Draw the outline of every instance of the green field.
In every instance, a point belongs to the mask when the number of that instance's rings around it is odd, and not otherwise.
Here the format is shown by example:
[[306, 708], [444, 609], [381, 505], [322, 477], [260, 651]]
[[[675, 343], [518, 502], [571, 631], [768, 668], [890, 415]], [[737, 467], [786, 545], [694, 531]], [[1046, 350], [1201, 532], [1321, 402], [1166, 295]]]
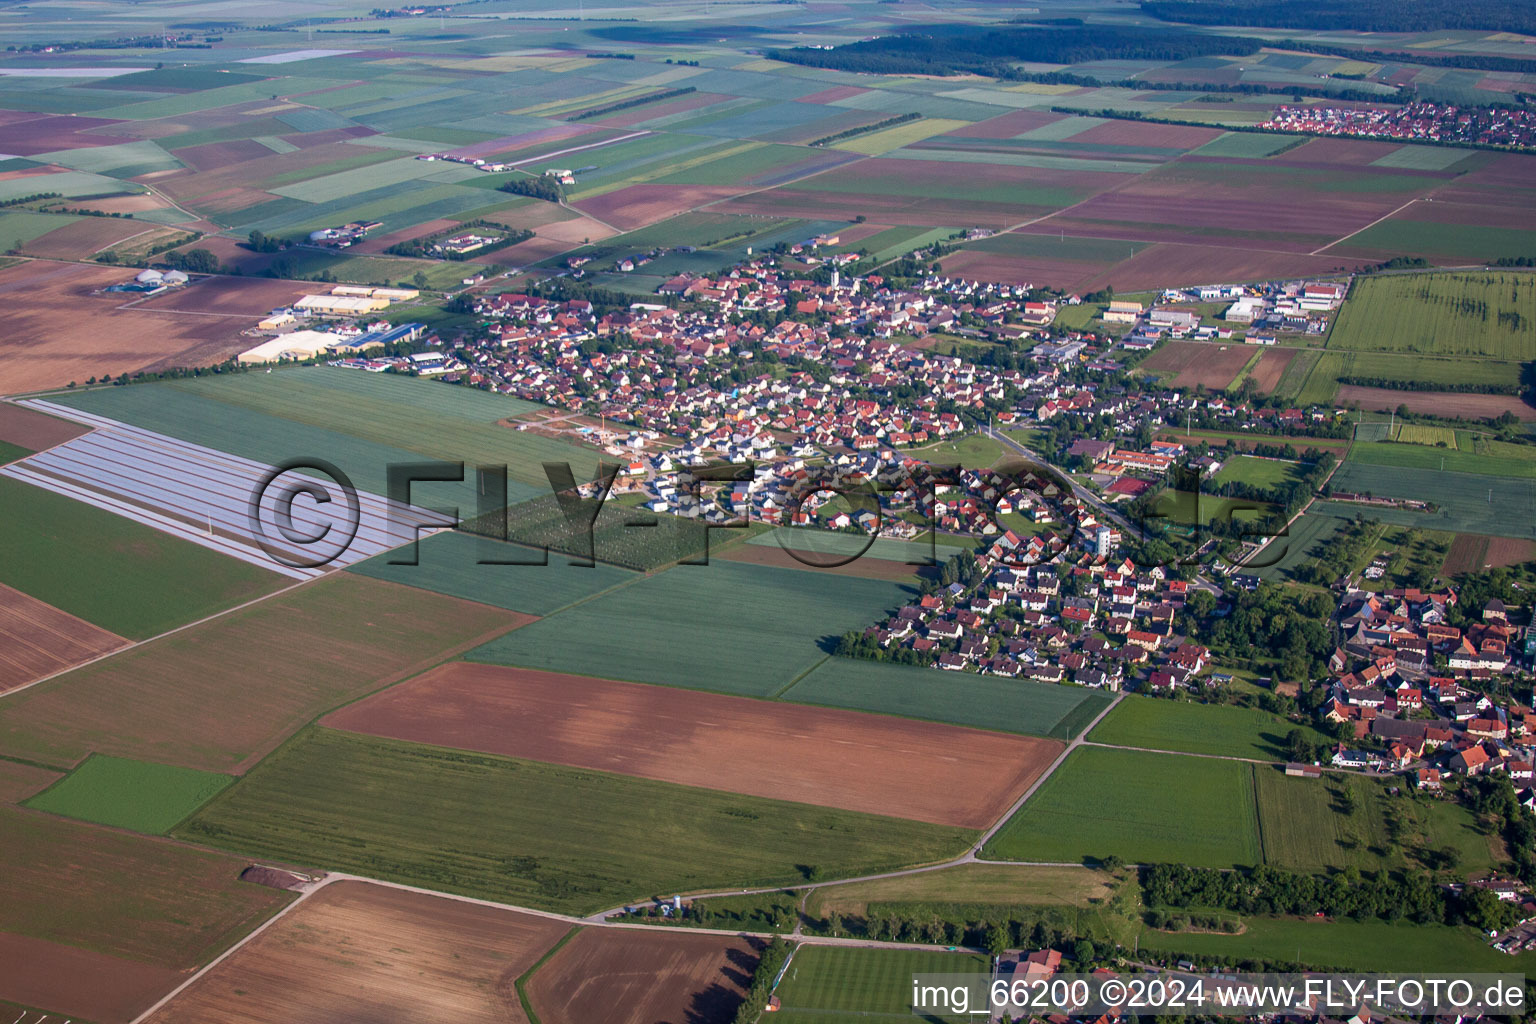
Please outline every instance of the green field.
[[1262, 857], [1250, 764], [1241, 762], [1085, 746], [1075, 751], [987, 845], [985, 856], [995, 859], [1072, 862], [1115, 855], [1130, 863], [1181, 863], [1193, 866], [1222, 867], [1259, 864]]
[[[424, 457], [476, 465], [507, 465], [511, 500], [520, 500], [550, 490], [541, 462], [567, 462], [578, 479], [589, 480], [600, 455], [594, 450], [500, 425], [499, 421], [541, 407], [509, 397], [435, 381], [327, 367], [306, 367], [277, 372], [210, 376], [89, 391], [60, 397], [63, 403], [269, 464], [304, 455], [319, 455], [341, 467], [361, 489], [386, 494], [386, 467], [393, 462], [419, 462]], [[418, 485], [423, 503], [457, 503], [466, 517], [475, 509], [474, 470], [468, 468], [467, 483]]]
[[1390, 795], [1387, 782], [1358, 775], [1328, 773], [1321, 779], [1287, 777], [1279, 767], [1254, 768], [1265, 863], [1310, 874], [1354, 866], [1367, 872], [1385, 868], [1423, 871], [1426, 867], [1411, 853], [1438, 851], [1448, 847], [1457, 851], [1459, 875], [1477, 875], [1495, 867], [1488, 836], [1477, 831], [1471, 813], [1446, 800], [1418, 800], [1405, 794]]
[[[1351, 517], [1356, 511], [1387, 522], [1433, 530], [1536, 539], [1536, 481], [1529, 477], [1510, 477], [1368, 464], [1352, 459], [1341, 465], [1332, 480], [1332, 490], [1430, 501], [1438, 507], [1434, 512], [1423, 512], [1359, 506], [1342, 506]], [[1416, 446], [1394, 446], [1416, 453], [1422, 450], [1437, 461], [1438, 450], [1421, 449]]]
[[679, 566], [539, 621], [470, 652], [470, 660], [757, 696], [771, 696], [817, 665], [828, 654], [822, 646], [850, 629], [863, 627], [912, 598], [913, 590], [895, 583], [716, 560], [705, 566]]
[[1327, 738], [1309, 725], [1301, 725], [1258, 709], [1225, 705], [1212, 705], [1135, 696], [1124, 698], [1089, 735], [1092, 742], [1134, 747], [1267, 760], [1286, 760], [1285, 743], [1290, 730], [1299, 728], [1312, 743], [1327, 742]]
[[583, 913], [654, 895], [727, 886], [761, 886], [803, 881], [812, 868], [820, 876], [862, 874], [937, 860], [960, 853], [975, 832], [681, 786], [630, 777], [314, 729], [299, 735], [176, 831], [183, 838], [253, 855], [358, 872], [376, 877], [523, 905]]
[[1320, 353], [1297, 393], [1295, 401], [1298, 406], [1331, 405], [1338, 390], [1338, 377], [1344, 373], [1349, 353], [1329, 351]]
[[0, 441], [0, 466], [12, 462], [32, 454], [30, 450], [21, 447], [4, 441]]
[[1241, 571], [1251, 572], [1268, 581], [1291, 579], [1296, 569], [1315, 560], [1315, 549], [1333, 537], [1345, 525], [1346, 519], [1310, 511], [1288, 526], [1288, 534], [1282, 539], [1276, 540], [1255, 559], [1255, 564], [1243, 567]]
[[1474, 356], [1516, 361], [1536, 359], [1536, 275], [1506, 271], [1496, 272], [1363, 277], [1356, 281], [1327, 342], [1331, 350], [1430, 353], [1449, 356]]
[[0, 506], [6, 509], [6, 528], [0, 535], [0, 582], [129, 639], [143, 639], [275, 590], [287, 581], [278, 575], [87, 504], [8, 478], [0, 478]]
[[[1482, 445], [1483, 451], [1433, 447], [1420, 443], [1395, 441], [1358, 442], [1350, 449], [1349, 462], [1378, 466], [1484, 475], [1496, 477], [1536, 478], [1536, 447], [1496, 442]], [[1449, 428], [1438, 428], [1450, 434]], [[1419, 430], [1436, 428], [1414, 428]]]
[[981, 954], [898, 949], [854, 948], [802, 945], [795, 953], [777, 991], [783, 1010], [795, 1019], [828, 1020], [827, 1014], [845, 1013], [857, 1019], [877, 1022], [884, 1018], [913, 1021], [912, 982], [913, 974], [983, 974], [989, 971], [989, 959]]
[[1478, 358], [1474, 359], [1409, 352], [1357, 351], [1333, 353], [1344, 357], [1336, 372], [1337, 376], [1413, 382], [1417, 384], [1466, 386], [1471, 385], [1492, 387], [1518, 384], [1521, 378], [1521, 365], [1517, 361]]
[[457, 532], [442, 532], [419, 542], [417, 565], [391, 565], [391, 559], [404, 559], [404, 552], [388, 552], [349, 567], [348, 571], [541, 617], [608, 589], [636, 581], [641, 577], [637, 573], [600, 563], [590, 567], [573, 566], [559, 553], [550, 554], [547, 564], [481, 564], [485, 561], [537, 563], [543, 556], [541, 551]]
[[934, 445], [909, 451], [914, 456], [936, 465], [958, 465], [968, 469], [988, 468], [1010, 451], [1001, 443], [991, 438], [977, 434], [970, 434], [953, 440], [944, 441]]
[[1301, 464], [1281, 460], [1248, 456], [1235, 456], [1228, 459], [1212, 479], [1216, 483], [1236, 481], [1259, 487], [1272, 488], [1293, 480]]
[[1536, 971], [1536, 954], [1526, 953], [1514, 958], [1492, 949], [1484, 938], [1471, 928], [1436, 925], [1391, 924], [1383, 921], [1326, 920], [1258, 917], [1245, 919], [1246, 928], [1242, 935], [1171, 933], [1143, 929], [1137, 943], [1142, 950], [1221, 957], [1231, 961], [1250, 957], [1331, 966], [1361, 971]]
[[1097, 691], [1077, 687], [844, 658], [827, 659], [780, 696], [785, 700], [939, 721], [957, 725], [1068, 739], [1080, 732], [1106, 705], [1110, 696]]
[[27, 807], [88, 821], [153, 834], [166, 833], [235, 780], [230, 776], [165, 765], [93, 754], [61, 781], [25, 802]]

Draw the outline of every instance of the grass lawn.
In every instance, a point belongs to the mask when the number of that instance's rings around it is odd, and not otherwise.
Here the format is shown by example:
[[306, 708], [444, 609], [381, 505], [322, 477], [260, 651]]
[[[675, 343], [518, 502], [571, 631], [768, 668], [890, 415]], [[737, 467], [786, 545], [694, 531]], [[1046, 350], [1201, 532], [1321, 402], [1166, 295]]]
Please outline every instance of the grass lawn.
[[854, 709], [945, 722], [958, 725], [1066, 739], [1076, 736], [1108, 702], [1109, 696], [1084, 688], [893, 664], [846, 658], [829, 658], [780, 696], [787, 701]]
[[994, 439], [976, 433], [922, 448], [910, 449], [905, 453], [934, 464], [957, 465], [970, 469], [990, 467], [1008, 452], [1003, 445]]
[[1328, 742], [1326, 737], [1309, 725], [1299, 725], [1256, 708], [1202, 704], [1131, 695], [1122, 700], [1090, 734], [1091, 741], [1117, 745], [1278, 761], [1286, 759], [1285, 742], [1291, 729], [1300, 729], [1311, 743]]
[[1056, 905], [1076, 906], [1109, 893], [1109, 875], [1083, 867], [984, 864], [972, 863], [933, 872], [813, 889], [806, 901], [806, 911], [814, 917], [824, 917], [831, 912], [863, 917], [872, 903], [911, 903], [1012, 905], [1021, 906]]
[[708, 565], [675, 567], [541, 620], [469, 653], [471, 660], [686, 687], [757, 696], [771, 696], [813, 668], [827, 656], [827, 645], [849, 629], [860, 628], [913, 599], [914, 588], [893, 582], [715, 560]]
[[1226, 461], [1212, 479], [1218, 483], [1238, 481], [1259, 487], [1272, 488], [1294, 479], [1301, 464], [1281, 460], [1251, 456], [1234, 456]]
[[1266, 864], [1311, 874], [1354, 866], [1369, 872], [1383, 867], [1425, 870], [1404, 852], [1412, 850], [1436, 851], [1449, 846], [1457, 851], [1459, 876], [1486, 872], [1494, 865], [1488, 836], [1477, 831], [1470, 813], [1446, 800], [1418, 800], [1405, 794], [1389, 795], [1386, 782], [1361, 776], [1327, 773], [1322, 779], [1288, 778], [1280, 768], [1254, 768]]
[[311, 728], [298, 736], [176, 831], [180, 837], [241, 852], [345, 870], [463, 894], [557, 910], [586, 912], [651, 895], [728, 886], [761, 886], [803, 881], [813, 868], [822, 876], [873, 872], [955, 856], [975, 837], [975, 832], [518, 760]]
[[110, 631], [132, 639], [144, 639], [278, 589], [289, 581], [274, 573], [87, 504], [10, 478], [0, 478], [0, 506], [5, 509], [6, 529], [0, 533], [0, 582]]
[[93, 755], [62, 780], [25, 802], [25, 806], [83, 820], [153, 834], [165, 833], [234, 781], [233, 777], [191, 769], [99, 755]]
[[1261, 857], [1251, 765], [1239, 762], [1093, 747], [1077, 749], [986, 846], [987, 858], [1031, 861], [1074, 862], [1114, 855], [1129, 863], [1182, 863], [1194, 866], [1221, 867], [1259, 864]]
[[1292, 961], [1364, 971], [1400, 972], [1407, 971], [1536, 972], [1536, 954], [1528, 953], [1513, 957], [1494, 951], [1476, 931], [1467, 927], [1432, 926], [1366, 921], [1258, 917], [1245, 919], [1246, 929], [1241, 935], [1187, 933], [1173, 934], [1150, 930], [1140, 932], [1139, 949], [1150, 951], [1217, 956], [1233, 960], [1247, 957]]
[[846, 948], [806, 945], [799, 947], [776, 992], [785, 1012], [811, 1011], [817, 1020], [825, 1020], [823, 1014], [841, 1012], [856, 1015], [859, 1019], [878, 1020], [884, 1015], [912, 1021], [912, 976], [919, 973], [980, 974], [987, 972], [990, 963], [985, 955], [935, 951], [868, 948]]

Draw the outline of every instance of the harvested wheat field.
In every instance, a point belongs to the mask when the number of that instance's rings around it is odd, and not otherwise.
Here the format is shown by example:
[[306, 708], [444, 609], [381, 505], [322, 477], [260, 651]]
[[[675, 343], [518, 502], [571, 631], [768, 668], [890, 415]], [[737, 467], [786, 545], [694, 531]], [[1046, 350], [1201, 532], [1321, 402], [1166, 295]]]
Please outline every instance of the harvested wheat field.
[[183, 980], [182, 972], [29, 937], [0, 932], [0, 999], [106, 1024], [127, 1024]]
[[409, 1021], [413, 1024], [528, 1024], [513, 984], [571, 927], [562, 921], [362, 882], [338, 880], [308, 897], [258, 936], [147, 1019], [154, 1024], [270, 1024]]
[[250, 340], [238, 332], [255, 324], [255, 317], [232, 318], [178, 315], [126, 307], [127, 294], [101, 292], [105, 286], [131, 280], [135, 270], [31, 260], [0, 270], [0, 300], [6, 304], [6, 331], [0, 342], [0, 394], [11, 394], [62, 386], [91, 377], [113, 376], [154, 366], [214, 364], [251, 346]]
[[68, 614], [12, 588], [0, 584], [0, 693], [72, 667], [127, 644], [128, 640]]
[[1054, 741], [857, 712], [779, 703], [549, 672], [453, 662], [325, 717], [323, 725], [374, 735], [619, 773], [687, 785], [969, 828], [984, 828], [998, 819], [1062, 748]]
[[81, 436], [91, 429], [83, 425], [51, 416], [7, 402], [0, 402], [0, 441], [21, 447], [34, 452], [42, 451]]
[[1267, 394], [1275, 390], [1283, 373], [1300, 350], [1289, 348], [1270, 348], [1265, 351], [1250, 375], [1256, 386], [1259, 393]]
[[745, 996], [746, 988], [760, 956], [761, 940], [650, 929], [585, 928], [559, 949], [524, 985], [531, 1005], [542, 1024], [729, 1024]]

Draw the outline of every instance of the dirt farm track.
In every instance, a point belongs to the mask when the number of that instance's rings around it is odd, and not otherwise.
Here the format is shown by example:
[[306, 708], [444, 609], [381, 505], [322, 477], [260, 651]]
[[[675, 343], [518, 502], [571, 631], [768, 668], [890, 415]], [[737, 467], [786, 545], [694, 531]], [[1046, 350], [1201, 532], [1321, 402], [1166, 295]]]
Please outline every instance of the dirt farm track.
[[841, 710], [777, 703], [649, 685], [467, 663], [452, 663], [325, 717], [326, 726], [387, 737], [626, 774], [682, 784], [970, 828], [985, 828], [1000, 816], [1062, 749], [1055, 741]]
[[271, 1024], [334, 1024], [338, 1022], [452, 1022], [456, 1024], [528, 1024], [513, 983], [570, 928], [565, 922], [359, 882], [338, 881], [321, 889], [150, 1017], [151, 1024]]

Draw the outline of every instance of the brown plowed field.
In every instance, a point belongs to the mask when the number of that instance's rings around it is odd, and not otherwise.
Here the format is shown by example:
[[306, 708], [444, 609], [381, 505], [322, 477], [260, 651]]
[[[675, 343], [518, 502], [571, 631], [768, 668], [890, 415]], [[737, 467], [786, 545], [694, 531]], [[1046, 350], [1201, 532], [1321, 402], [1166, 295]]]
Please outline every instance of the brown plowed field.
[[[725, 551], [711, 556], [739, 562], [874, 579], [912, 582], [921, 567], [867, 555], [859, 557], [845, 565], [822, 567], [801, 561], [780, 547], [742, 543]], [[806, 559], [812, 562], [817, 556], [807, 554]]]
[[868, 92], [866, 88], [850, 86], [837, 86], [800, 97], [797, 102], [816, 104], [830, 104], [838, 100], [845, 99]]
[[214, 142], [176, 150], [176, 157], [196, 171], [204, 172], [266, 158], [273, 154], [272, 150], [258, 142], [245, 139], [220, 142]]
[[0, 401], [0, 440], [35, 452], [42, 451], [80, 436], [88, 432], [90, 428], [84, 425], [61, 419], [10, 403]]
[[449, 664], [327, 716], [325, 725], [369, 734], [632, 775], [681, 784], [970, 828], [983, 828], [997, 820], [1061, 749], [1055, 741], [841, 710], [818, 708], [554, 673], [459, 662]]
[[128, 644], [127, 640], [8, 587], [0, 584], [0, 693], [78, 664]]
[[1267, 394], [1275, 389], [1284, 371], [1297, 354], [1298, 350], [1289, 348], [1270, 348], [1265, 352], [1250, 375], [1260, 393]]
[[1140, 364], [1140, 368], [1162, 374], [1176, 373], [1173, 383], [1176, 387], [1191, 388], [1203, 383], [1208, 389], [1216, 390], [1227, 387], [1255, 353], [1253, 348], [1242, 344], [1170, 341], [1166, 343]]
[[586, 928], [573, 937], [524, 984], [531, 1004], [543, 1024], [729, 1024], [745, 996], [746, 988], [760, 956], [758, 940], [653, 929]]
[[0, 807], [0, 901], [5, 931], [182, 972], [208, 961], [292, 900], [292, 894], [237, 880], [248, 859], [12, 807]]
[[1026, 256], [971, 250], [962, 250], [943, 259], [944, 273], [967, 279], [1060, 288], [1069, 291], [1083, 291], [1081, 284], [1107, 272], [1107, 264], [1076, 260]]
[[1126, 120], [1111, 120], [1090, 128], [1071, 137], [1073, 143], [1120, 145], [1144, 147], [1172, 148], [1190, 150], [1197, 148], [1224, 134], [1224, 130], [1192, 126], [1156, 124]]
[[25, 245], [24, 252], [28, 255], [59, 259], [85, 260], [99, 252], [131, 238], [135, 238], [135, 246], [148, 247], [153, 235], [161, 235], [168, 239], [183, 234], [174, 228], [138, 220], [114, 218], [87, 218], [68, 223], [33, 240]]
[[51, 942], [0, 932], [0, 999], [107, 1024], [126, 1024], [185, 979], [180, 971], [130, 961]]
[[1456, 418], [1495, 418], [1507, 411], [1523, 421], [1536, 421], [1536, 410], [1517, 396], [1446, 392], [1417, 392], [1349, 385], [1340, 385], [1335, 402], [1341, 406], [1357, 405], [1364, 410], [1390, 411], [1404, 405], [1412, 412]]
[[144, 310], [207, 313], [244, 317], [264, 317], [274, 308], [292, 303], [304, 295], [314, 293], [328, 293], [330, 286], [310, 283], [268, 279], [253, 280], [225, 277], [199, 278], [187, 286], [157, 295], [135, 308]]
[[1007, 139], [1063, 119], [1067, 115], [1056, 113], [1032, 110], [1017, 110], [948, 132], [939, 138], [962, 138]]
[[36, 794], [62, 777], [62, 773], [44, 768], [12, 761], [0, 760], [0, 803], [15, 804]]
[[1493, 537], [1471, 534], [1458, 534], [1452, 544], [1442, 565], [1442, 574], [1448, 576], [1469, 572], [1480, 572], [1489, 568], [1518, 565], [1536, 558], [1536, 542], [1522, 539]]
[[1338, 138], [1314, 138], [1295, 148], [1266, 159], [1284, 163], [1310, 164], [1363, 167], [1401, 148], [1402, 143]]
[[[1007, 204], [948, 198], [936, 198], [845, 192], [830, 192], [774, 188], [726, 201], [712, 207], [710, 212], [800, 217], [811, 219], [852, 220], [861, 214], [869, 220], [891, 225], [947, 226], [956, 224], [1000, 228], [1051, 212], [1054, 207]], [[1028, 190], [1020, 191], [1021, 201], [1027, 202]]]
[[[92, 751], [210, 770], [239, 772], [322, 712], [411, 675], [534, 618], [351, 574], [338, 574], [151, 642], [9, 697], [0, 708], [0, 752], [49, 763], [73, 764]], [[280, 651], [280, 665], [268, 659], [233, 657], [231, 651]]]
[[108, 119], [78, 116], [28, 114], [23, 118], [0, 124], [0, 152], [26, 157], [60, 150], [116, 144], [118, 140], [110, 137], [85, 134], [89, 129], [111, 125], [118, 122]]
[[[1331, 272], [1340, 267], [1352, 268], [1370, 262], [1366, 259], [1346, 256], [1331, 252], [1316, 256], [1298, 253], [1268, 251], [1266, 242], [1256, 249], [1240, 245], [1208, 244], [1163, 241], [1142, 249], [1130, 258], [1095, 276], [1081, 286], [1083, 290], [1092, 290], [1108, 284], [1121, 291], [1130, 291], [1207, 284], [1217, 281], [1253, 281], [1289, 277], [1302, 277]], [[1143, 231], [1139, 226], [1127, 225], [1120, 229], [1127, 235], [1138, 238], [1159, 233]], [[1051, 226], [1062, 222], [1053, 217], [1044, 226]]]
[[255, 320], [199, 316], [179, 316], [121, 307], [130, 296], [99, 292], [102, 287], [132, 279], [133, 270], [34, 260], [0, 269], [0, 302], [5, 306], [5, 333], [0, 338], [0, 394], [11, 394], [67, 385], [71, 381], [140, 370], [151, 366], [212, 364], [250, 347], [250, 341], [238, 335]]
[[699, 206], [738, 194], [742, 189], [732, 186], [638, 184], [571, 204], [574, 208], [622, 230], [631, 230], [671, 217]]
[[[155, 1024], [315, 1024], [409, 1022], [416, 1024], [528, 1024], [514, 984], [571, 926], [561, 921], [362, 882], [337, 881], [319, 890], [148, 1019]], [[612, 1019], [602, 1014], [583, 1024]]]

